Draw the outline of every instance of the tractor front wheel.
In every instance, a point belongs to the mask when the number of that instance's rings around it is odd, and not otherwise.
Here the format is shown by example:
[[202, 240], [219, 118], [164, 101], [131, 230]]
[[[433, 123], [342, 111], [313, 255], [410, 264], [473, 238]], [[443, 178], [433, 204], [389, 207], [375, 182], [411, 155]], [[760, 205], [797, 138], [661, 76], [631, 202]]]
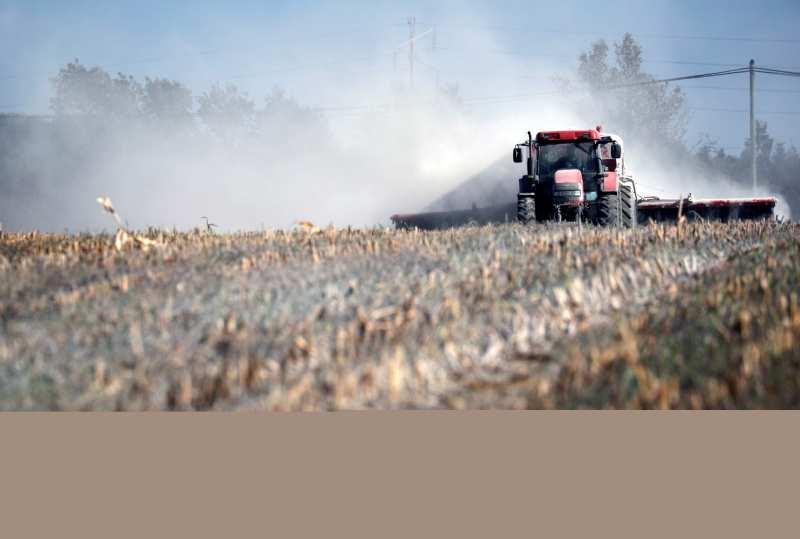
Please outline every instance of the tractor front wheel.
[[518, 195], [517, 218], [519, 223], [526, 225], [536, 222], [536, 215], [535, 200], [533, 196], [527, 195]]
[[636, 202], [633, 189], [630, 185], [620, 183], [618, 192], [602, 194], [598, 199], [597, 206], [597, 224], [604, 226], [612, 226], [617, 227], [632, 228], [636, 226]]

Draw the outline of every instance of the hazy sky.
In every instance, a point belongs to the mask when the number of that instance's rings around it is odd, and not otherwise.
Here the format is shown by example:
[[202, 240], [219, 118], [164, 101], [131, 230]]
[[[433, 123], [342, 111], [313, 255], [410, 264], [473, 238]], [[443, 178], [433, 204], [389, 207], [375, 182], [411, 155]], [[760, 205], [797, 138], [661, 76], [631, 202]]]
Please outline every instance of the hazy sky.
[[[598, 38], [617, 40], [628, 30], [643, 44], [647, 71], [661, 78], [744, 66], [753, 57], [759, 65], [800, 70], [799, 1], [643, 2], [619, 1], [435, 2], [191, 1], [140, 0], [134, 1], [0, 0], [0, 112], [47, 113], [49, 90], [47, 79], [70, 59], [137, 76], [166, 77], [184, 81], [198, 95], [216, 81], [233, 82], [259, 101], [276, 85], [306, 105], [337, 109], [330, 116], [358, 114], [358, 107], [379, 105], [383, 92], [370, 92], [408, 82], [408, 49], [397, 47], [409, 37], [408, 16], [416, 16], [418, 34], [436, 28], [417, 41], [416, 84], [419, 91], [454, 82], [475, 115], [490, 115], [499, 107], [515, 107], [523, 115], [536, 107], [536, 98], [509, 100], [505, 97], [551, 90], [550, 76], [574, 73], [577, 55]], [[747, 134], [747, 81], [746, 74], [685, 83], [691, 114], [689, 144], [705, 134], [738, 153]], [[758, 111], [777, 138], [800, 146], [793, 124], [800, 120], [800, 78], [760, 76], [758, 82]], [[533, 130], [561, 127], [532, 125]]]

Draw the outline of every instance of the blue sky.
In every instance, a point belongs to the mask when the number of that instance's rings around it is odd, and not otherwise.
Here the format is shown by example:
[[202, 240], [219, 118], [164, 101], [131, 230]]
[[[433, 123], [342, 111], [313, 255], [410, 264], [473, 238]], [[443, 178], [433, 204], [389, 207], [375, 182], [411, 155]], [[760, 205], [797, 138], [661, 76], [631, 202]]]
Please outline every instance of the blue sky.
[[[800, 70], [799, 1], [657, 2], [606, 1], [510, 2], [432, 2], [192, 1], [107, 1], [1, 0], [0, 5], [0, 112], [46, 112], [49, 93], [47, 79], [69, 60], [79, 58], [83, 63], [140, 76], [161, 76], [183, 81], [198, 95], [216, 81], [232, 81], [258, 100], [278, 85], [304, 104], [325, 107], [355, 107], [380, 102], [379, 91], [372, 95], [365, 87], [390, 88], [408, 81], [407, 52], [396, 49], [408, 36], [407, 16], [416, 16], [418, 33], [437, 29], [419, 40], [415, 82], [421, 91], [439, 83], [456, 83], [463, 98], [486, 101], [474, 107], [477, 114], [491, 115], [494, 104], [485, 99], [550, 89], [549, 77], [573, 72], [577, 55], [598, 38], [619, 39], [626, 30], [636, 34], [644, 48], [647, 71], [665, 77], [725, 69], [721, 64], [744, 65], [752, 57], [758, 64]], [[691, 112], [689, 144], [706, 134], [734, 152], [740, 150], [747, 131], [747, 106], [745, 75], [684, 83]], [[758, 111], [777, 138], [800, 146], [793, 124], [800, 119], [800, 79], [759, 76]], [[535, 102], [516, 103], [522, 113]]]

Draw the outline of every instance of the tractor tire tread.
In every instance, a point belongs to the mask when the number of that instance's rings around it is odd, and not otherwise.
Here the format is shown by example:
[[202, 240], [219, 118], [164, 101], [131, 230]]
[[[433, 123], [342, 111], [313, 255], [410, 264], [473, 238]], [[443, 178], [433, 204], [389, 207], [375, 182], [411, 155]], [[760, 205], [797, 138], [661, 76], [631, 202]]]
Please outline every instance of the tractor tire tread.
[[622, 228], [631, 228], [635, 227], [637, 223], [636, 212], [636, 204], [632, 186], [625, 184], [619, 186], [618, 193], [607, 193], [600, 196], [598, 201], [598, 205], [596, 223], [601, 226], [610, 226]]
[[532, 224], [536, 222], [536, 210], [534, 197], [530, 196], [518, 196], [517, 215], [518, 222], [524, 225]]

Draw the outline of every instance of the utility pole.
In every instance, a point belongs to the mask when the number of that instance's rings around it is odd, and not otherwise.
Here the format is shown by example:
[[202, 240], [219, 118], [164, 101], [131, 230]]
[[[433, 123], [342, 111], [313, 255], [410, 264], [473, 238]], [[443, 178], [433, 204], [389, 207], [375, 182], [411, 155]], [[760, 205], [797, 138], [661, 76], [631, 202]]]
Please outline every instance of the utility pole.
[[413, 90], [414, 82], [414, 52], [415, 30], [416, 20], [415, 22], [415, 17], [409, 17], [408, 22], [410, 34], [409, 41], [409, 88]]
[[750, 130], [751, 152], [751, 168], [753, 193], [757, 190], [758, 183], [757, 170], [757, 151], [756, 130], [755, 107], [755, 63], [752, 58], [749, 63], [749, 70], [750, 84], [749, 88], [750, 94]]

